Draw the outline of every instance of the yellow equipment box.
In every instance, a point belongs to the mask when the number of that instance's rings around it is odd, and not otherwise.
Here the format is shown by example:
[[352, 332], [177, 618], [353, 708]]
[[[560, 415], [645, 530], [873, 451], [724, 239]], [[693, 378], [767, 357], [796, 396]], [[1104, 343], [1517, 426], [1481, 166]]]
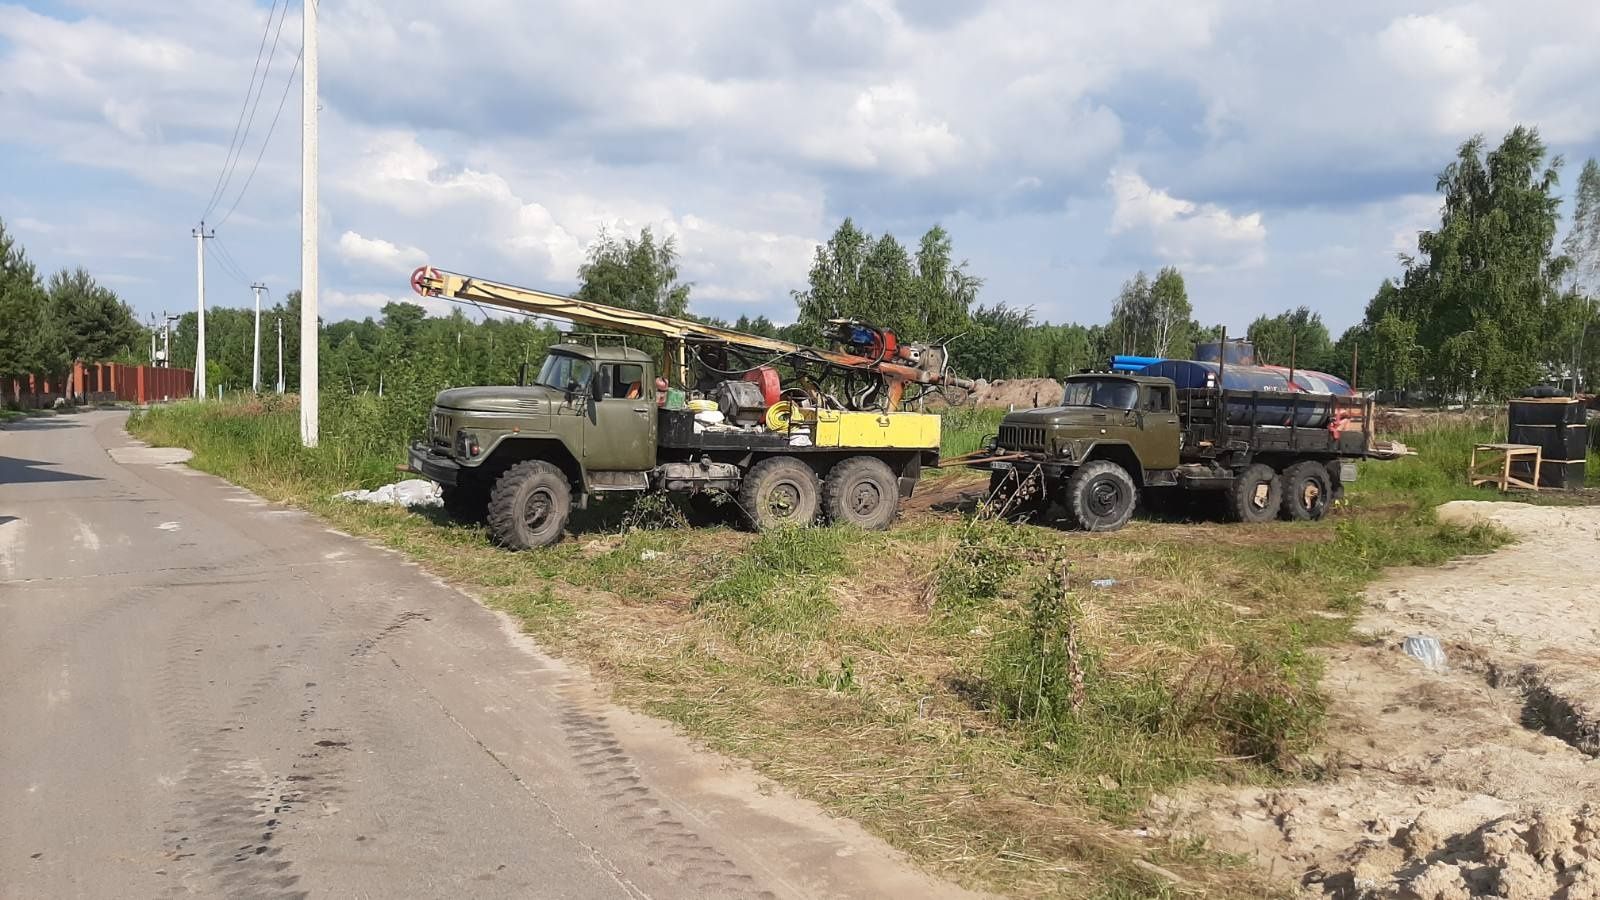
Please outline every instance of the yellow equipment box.
[[815, 446], [822, 447], [906, 449], [925, 449], [938, 450], [940, 446], [940, 416], [932, 414], [901, 412], [885, 413], [830, 410], [815, 410]]

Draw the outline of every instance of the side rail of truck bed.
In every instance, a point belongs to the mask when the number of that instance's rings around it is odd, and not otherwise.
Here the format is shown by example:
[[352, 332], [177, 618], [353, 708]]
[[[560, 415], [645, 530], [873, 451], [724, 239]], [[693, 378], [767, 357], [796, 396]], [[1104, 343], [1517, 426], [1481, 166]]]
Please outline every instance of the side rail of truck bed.
[[1216, 456], [1246, 446], [1253, 453], [1315, 453], [1344, 457], [1368, 456], [1373, 442], [1374, 402], [1369, 398], [1298, 392], [1218, 390], [1214, 389], [1179, 389], [1178, 407], [1185, 430], [1185, 455]]

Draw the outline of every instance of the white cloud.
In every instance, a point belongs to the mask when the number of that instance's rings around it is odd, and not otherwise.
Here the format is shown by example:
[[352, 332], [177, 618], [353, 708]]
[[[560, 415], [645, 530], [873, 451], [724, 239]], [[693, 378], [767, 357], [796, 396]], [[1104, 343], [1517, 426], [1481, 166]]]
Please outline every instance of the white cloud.
[[365, 237], [354, 231], [347, 230], [340, 235], [336, 247], [336, 253], [346, 262], [378, 271], [384, 274], [406, 274], [427, 261], [426, 253], [416, 247], [401, 245], [382, 239]]
[[[400, 278], [415, 260], [565, 290], [601, 228], [676, 235], [697, 305], [783, 317], [816, 247], [845, 215], [911, 239], [935, 221], [967, 223], [955, 244], [1000, 299], [1067, 305], [1055, 296], [1064, 266], [1083, 282], [1119, 284], [1136, 257], [1211, 269], [1205, 283], [1230, 296], [1261, 290], [1287, 265], [1292, 221], [1336, 231], [1351, 284], [1394, 274], [1391, 251], [1413, 227], [1405, 197], [1425, 193], [1460, 139], [1518, 122], [1535, 123], [1569, 160], [1600, 152], [1600, 106], [1591, 99], [1600, 71], [1600, 7], [1585, 0], [1550, 0], [1534, 14], [1514, 4], [1357, 0], [1331, 8], [1296, 0], [1268, 8], [1256, 0], [1132, 1], [998, 0], [930, 6], [915, 0], [823, 0], [809, 5], [690, 0], [668, 5], [605, 0], [489, 1], [441, 5], [420, 0], [342, 0], [323, 11], [323, 155], [324, 287], [367, 302], [406, 291]], [[267, 12], [249, 0], [174, 0], [159, 4], [74, 0], [67, 14], [0, 3], [0, 167], [17, 161], [28, 176], [0, 182], [0, 215], [58, 225], [24, 235], [45, 268], [82, 263], [131, 276], [128, 298], [154, 309], [191, 276], [192, 228], [221, 168]], [[223, 229], [242, 266], [278, 287], [298, 278], [297, 96], [292, 96], [247, 196]], [[291, 14], [244, 157], [253, 160], [298, 44], [299, 23]], [[130, 209], [142, 220], [94, 231], [78, 224]], [[1083, 246], [1045, 248], [1034, 236], [1072, 231]], [[125, 267], [117, 256], [136, 250], [147, 258]]]
[[1109, 230], [1112, 235], [1130, 235], [1149, 248], [1150, 254], [1161, 261], [1200, 270], [1262, 266], [1265, 262], [1267, 230], [1258, 211], [1238, 216], [1215, 204], [1200, 204], [1175, 197], [1163, 190], [1152, 187], [1136, 171], [1114, 168], [1106, 182], [1115, 202]]
[[1381, 55], [1411, 89], [1410, 93], [1426, 98], [1427, 107], [1419, 111], [1437, 132], [1450, 134], [1508, 126], [1512, 117], [1512, 93], [1494, 82], [1500, 65], [1485, 54], [1477, 38], [1459, 23], [1436, 15], [1405, 15], [1394, 20], [1375, 38]]
[[421, 305], [432, 315], [448, 315], [456, 305], [437, 298], [426, 298], [411, 294], [394, 294], [378, 291], [363, 291], [349, 292], [338, 290], [329, 290], [321, 293], [320, 313], [324, 319], [359, 318], [370, 316], [377, 318], [383, 307], [391, 303], [403, 302]]

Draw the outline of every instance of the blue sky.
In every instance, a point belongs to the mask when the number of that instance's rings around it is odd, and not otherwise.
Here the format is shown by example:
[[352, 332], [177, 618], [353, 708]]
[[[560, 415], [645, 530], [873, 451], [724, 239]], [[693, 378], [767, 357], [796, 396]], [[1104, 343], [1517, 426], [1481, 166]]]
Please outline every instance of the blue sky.
[[[813, 251], [844, 216], [912, 242], [932, 223], [942, 223], [985, 284], [982, 300], [1029, 307], [1048, 320], [1102, 321], [1123, 279], [1171, 263], [1185, 271], [1198, 318], [1240, 330], [1256, 315], [1306, 303], [1337, 330], [1356, 321], [1367, 298], [1435, 216], [1434, 176], [1465, 137], [1531, 123], [1568, 162], [1567, 186], [1584, 158], [1600, 152], [1600, 3], [1569, 1], [1463, 4], [1206, 0], [1180, 3], [914, 0], [682, 0], [678, 2], [331, 0], [322, 9], [322, 312], [332, 319], [373, 314], [387, 300], [407, 298], [406, 275], [419, 262], [558, 290], [570, 288], [586, 248], [603, 229], [652, 228], [676, 236], [697, 313], [789, 319]], [[281, 296], [299, 280], [299, 87], [295, 85], [248, 190], [240, 196], [300, 45], [299, 9], [245, 1], [0, 3], [0, 215], [44, 270], [83, 264], [145, 314], [194, 308], [194, 227], [216, 186], [269, 18], [278, 43], [238, 169], [209, 221], [219, 226], [207, 283], [212, 304], [247, 305], [252, 279]]]

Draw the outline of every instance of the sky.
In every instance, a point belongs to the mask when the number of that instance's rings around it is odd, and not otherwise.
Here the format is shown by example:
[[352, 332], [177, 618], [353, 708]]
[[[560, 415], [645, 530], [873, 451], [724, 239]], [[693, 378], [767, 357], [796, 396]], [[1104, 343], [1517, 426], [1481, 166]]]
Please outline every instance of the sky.
[[[649, 227], [676, 240], [696, 314], [790, 321], [814, 251], [845, 217], [910, 244], [939, 222], [984, 284], [981, 301], [1029, 308], [1048, 321], [1103, 322], [1122, 281], [1171, 264], [1183, 270], [1198, 320], [1240, 333], [1254, 316], [1308, 304], [1339, 334], [1437, 216], [1436, 176], [1465, 138], [1532, 124], [1565, 160], [1563, 193], [1600, 147], [1600, 4], [1585, 0], [1439, 4], [1365, 0], [1201, 0], [1104, 3], [1067, 0], [687, 0], [667, 4], [596, 0], [332, 0], [320, 8], [322, 313], [327, 320], [375, 315], [387, 301], [411, 298], [407, 274], [421, 264], [553, 290], [568, 290], [597, 235]], [[277, 300], [300, 281], [300, 83], [301, 7], [231, 0], [65, 0], [0, 6], [0, 218], [44, 271], [82, 265], [146, 317], [195, 308], [196, 226], [203, 217], [219, 238], [206, 244], [208, 305], [248, 306], [256, 280]]]

